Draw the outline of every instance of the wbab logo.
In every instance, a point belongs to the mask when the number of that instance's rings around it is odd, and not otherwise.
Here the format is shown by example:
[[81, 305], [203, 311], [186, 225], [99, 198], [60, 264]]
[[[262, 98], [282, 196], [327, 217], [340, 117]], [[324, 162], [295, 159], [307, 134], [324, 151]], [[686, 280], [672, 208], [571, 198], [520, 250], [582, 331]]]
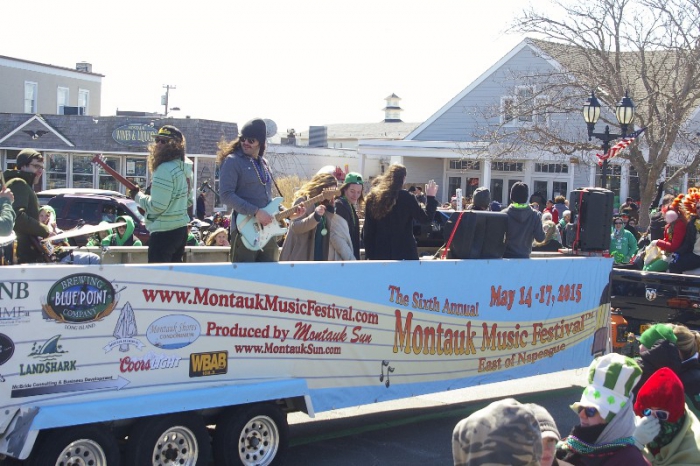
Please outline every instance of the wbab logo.
[[81, 324], [101, 320], [113, 311], [117, 303], [115, 297], [116, 293], [111, 283], [98, 275], [90, 274], [74, 274], [57, 281], [50, 289], [46, 298], [46, 302], [42, 304], [45, 318], [61, 323], [72, 323]]
[[201, 327], [198, 321], [191, 317], [184, 315], [169, 315], [158, 319], [149, 325], [147, 332], [148, 341], [153, 345], [161, 349], [170, 350], [178, 349], [189, 345], [199, 338], [201, 331]]

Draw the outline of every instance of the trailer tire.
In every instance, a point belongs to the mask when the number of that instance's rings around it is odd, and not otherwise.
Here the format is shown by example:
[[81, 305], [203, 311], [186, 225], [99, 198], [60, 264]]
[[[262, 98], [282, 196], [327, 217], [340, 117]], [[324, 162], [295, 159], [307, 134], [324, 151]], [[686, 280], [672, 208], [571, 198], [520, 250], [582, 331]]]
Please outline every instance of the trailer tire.
[[289, 428], [285, 413], [279, 408], [272, 404], [263, 403], [246, 406], [227, 411], [220, 419], [216, 427], [214, 438], [214, 449], [215, 465], [220, 466], [274, 466], [282, 464], [286, 455], [289, 439]]
[[140, 420], [130, 431], [125, 450], [125, 464], [132, 465], [150, 465], [157, 466], [174, 464], [192, 466], [196, 465], [207, 466], [211, 458], [211, 440], [203, 420], [199, 415], [187, 413], [179, 413], [170, 415], [151, 417]]
[[85, 465], [100, 466], [118, 466], [120, 462], [119, 446], [117, 440], [108, 429], [101, 425], [92, 424], [52, 430], [43, 432], [26, 463], [27, 466], [81, 466]]

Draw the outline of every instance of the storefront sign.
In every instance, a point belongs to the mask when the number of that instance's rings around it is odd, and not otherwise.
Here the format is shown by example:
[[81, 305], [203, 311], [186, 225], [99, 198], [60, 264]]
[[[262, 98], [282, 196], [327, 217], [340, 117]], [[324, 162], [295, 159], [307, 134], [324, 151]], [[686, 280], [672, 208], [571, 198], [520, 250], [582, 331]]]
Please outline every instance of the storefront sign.
[[156, 128], [149, 125], [135, 123], [121, 126], [115, 129], [112, 134], [113, 139], [120, 144], [131, 146], [147, 144], [153, 141], [153, 139], [157, 132]]

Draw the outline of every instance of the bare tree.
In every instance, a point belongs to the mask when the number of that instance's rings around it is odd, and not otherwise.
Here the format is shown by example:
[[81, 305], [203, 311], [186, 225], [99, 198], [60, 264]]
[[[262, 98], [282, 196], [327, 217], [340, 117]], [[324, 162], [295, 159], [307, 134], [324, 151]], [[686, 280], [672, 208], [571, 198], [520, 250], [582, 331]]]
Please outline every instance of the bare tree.
[[[648, 127], [643, 137], [619, 156], [630, 160], [639, 176], [642, 205], [649, 206], [656, 192], [656, 181], [665, 176], [668, 184], [688, 173], [694, 175], [700, 162], [698, 123], [692, 118], [700, 102], [700, 0], [591, 0], [587, 2], [552, 0], [553, 11], [539, 12], [532, 8], [525, 10], [512, 26], [513, 30], [534, 38], [533, 43], [545, 54], [561, 64], [562, 68], [545, 72], [534, 70], [511, 77], [514, 82], [537, 83], [529, 105], [525, 106], [526, 117], [542, 115], [542, 122], [549, 120], [549, 124], [530, 124], [512, 128], [492, 118], [480, 130], [480, 137], [492, 142], [503, 154], [527, 148], [568, 155], [600, 152], [599, 140], [587, 141], [586, 128], [580, 113], [583, 101], [594, 89], [599, 99], [614, 108], [628, 90], [636, 105], [635, 127]], [[513, 113], [512, 118], [524, 117], [521, 104]], [[678, 167], [673, 173], [665, 173], [666, 165]], [[613, 119], [598, 124], [617, 126], [617, 122]], [[642, 222], [648, 222], [647, 211], [642, 209]], [[497, 111], [502, 115], [505, 110], [501, 107]]]

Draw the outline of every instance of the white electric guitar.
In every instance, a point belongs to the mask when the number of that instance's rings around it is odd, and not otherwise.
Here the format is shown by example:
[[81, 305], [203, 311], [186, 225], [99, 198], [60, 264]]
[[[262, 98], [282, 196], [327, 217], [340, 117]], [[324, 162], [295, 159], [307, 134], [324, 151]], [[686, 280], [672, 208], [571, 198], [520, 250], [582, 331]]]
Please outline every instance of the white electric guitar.
[[[236, 214], [236, 225], [241, 237], [243, 244], [250, 250], [256, 251], [262, 250], [272, 237], [284, 235], [287, 231], [287, 228], [281, 227], [279, 222], [294, 214], [296, 210], [296, 206], [282, 211], [279, 210], [283, 197], [276, 197], [266, 206], [262, 209], [270, 215], [274, 217], [274, 221], [264, 227], [257, 221], [254, 215], [250, 215]], [[320, 201], [332, 199], [341, 192], [336, 189], [329, 189], [324, 191], [320, 194], [304, 201], [305, 204], [314, 204]]]

